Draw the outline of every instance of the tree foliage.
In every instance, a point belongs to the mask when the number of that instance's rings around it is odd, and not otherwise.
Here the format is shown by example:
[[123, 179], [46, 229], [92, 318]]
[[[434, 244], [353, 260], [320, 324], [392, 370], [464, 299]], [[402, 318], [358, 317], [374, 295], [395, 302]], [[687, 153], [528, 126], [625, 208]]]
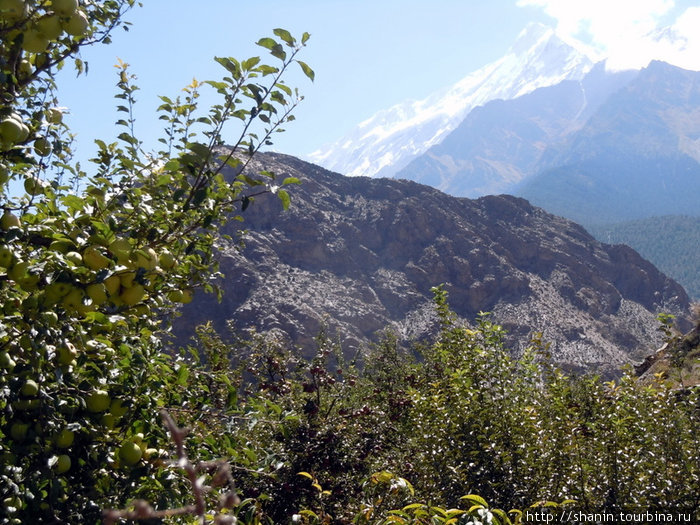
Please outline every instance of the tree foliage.
[[[163, 97], [157, 116], [165, 126], [158, 151], [145, 151], [134, 132], [136, 83], [125, 62], [117, 67], [118, 135], [114, 140], [97, 139], [98, 152], [88, 168], [71, 162], [72, 140], [56, 95], [55, 72], [71, 62], [80, 74], [88, 68], [76, 55], [82, 46], [109, 41], [111, 32], [124, 24], [123, 15], [136, 1], [7, 0], [0, 3], [0, 208], [0, 368], [0, 487], [4, 521], [82, 523], [97, 522], [103, 506], [121, 506], [131, 497], [147, 494], [161, 504], [178, 499], [180, 481], [158, 466], [167, 437], [159, 416], [171, 386], [182, 380], [177, 364], [165, 354], [161, 335], [177, 304], [190, 302], [194, 288], [214, 289], [210, 282], [217, 274], [215, 247], [224, 240], [216, 233], [226, 220], [237, 220], [256, 195], [275, 191], [285, 206], [290, 201], [284, 186], [296, 180], [277, 181], [271, 172], [254, 177], [242, 173], [249, 159], [291, 120], [300, 96], [282, 78], [295, 62], [310, 79], [314, 71], [296, 58], [309, 36], [298, 41], [282, 28], [257, 43], [272, 55], [273, 66], [256, 57], [241, 61], [223, 56], [216, 59], [225, 71], [221, 80], [191, 83], [178, 98]], [[205, 110], [197, 105], [201, 89], [214, 89], [220, 102]]]

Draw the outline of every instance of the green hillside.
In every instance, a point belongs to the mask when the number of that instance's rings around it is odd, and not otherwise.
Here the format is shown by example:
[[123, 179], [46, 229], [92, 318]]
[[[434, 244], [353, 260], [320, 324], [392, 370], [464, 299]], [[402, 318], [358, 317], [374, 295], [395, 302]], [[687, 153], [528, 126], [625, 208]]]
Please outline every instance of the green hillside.
[[627, 244], [636, 250], [665, 273], [683, 285], [690, 296], [695, 300], [700, 300], [700, 218], [683, 215], [671, 215], [603, 225], [587, 226], [588, 231], [600, 241], [612, 244]]

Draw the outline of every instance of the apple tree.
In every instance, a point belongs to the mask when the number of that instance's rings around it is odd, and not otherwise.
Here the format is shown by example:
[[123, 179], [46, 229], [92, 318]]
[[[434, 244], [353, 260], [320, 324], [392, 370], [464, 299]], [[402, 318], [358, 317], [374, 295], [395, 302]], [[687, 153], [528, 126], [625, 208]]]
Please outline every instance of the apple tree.
[[[166, 353], [162, 333], [178, 304], [189, 302], [195, 289], [215, 290], [212, 283], [217, 274], [215, 250], [223, 240], [217, 233], [226, 220], [237, 219], [257, 194], [276, 192], [285, 207], [290, 201], [284, 186], [297, 180], [274, 181], [273, 173], [248, 174], [248, 160], [293, 118], [292, 112], [301, 97], [281, 79], [294, 63], [312, 80], [314, 71], [295, 57], [308, 40], [307, 32], [299, 41], [282, 28], [257, 43], [274, 57], [274, 66], [259, 59], [215, 58], [225, 71], [221, 80], [191, 83], [178, 98], [162, 97], [158, 118], [165, 124], [158, 151], [146, 151], [134, 133], [136, 81], [123, 62], [117, 69], [118, 136], [112, 140], [96, 140], [98, 151], [88, 168], [72, 162], [72, 136], [62, 117], [54, 74], [59, 68], [73, 66], [81, 74], [86, 69], [77, 52], [85, 45], [109, 42], [112, 31], [127, 24], [123, 15], [138, 2], [134, 0], [0, 0], [0, 369], [0, 519], [9, 522], [97, 522], [102, 507], [119, 507], [136, 494], [164, 506], [177, 503], [179, 481], [162, 468], [166, 436], [158, 411], [167, 406], [169, 387], [178, 381], [182, 365]], [[197, 104], [202, 89], [215, 90], [220, 102], [202, 111]]]

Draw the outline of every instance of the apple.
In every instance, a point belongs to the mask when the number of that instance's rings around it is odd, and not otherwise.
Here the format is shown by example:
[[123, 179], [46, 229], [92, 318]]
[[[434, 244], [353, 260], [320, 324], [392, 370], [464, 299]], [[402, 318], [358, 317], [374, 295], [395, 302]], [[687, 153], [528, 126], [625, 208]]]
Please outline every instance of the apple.
[[166, 249], [164, 249], [161, 253], [159, 257], [159, 265], [162, 269], [167, 270], [173, 269], [176, 265], [176, 260], [174, 256], [171, 252]]
[[12, 250], [8, 245], [4, 244], [0, 244], [0, 267], [5, 268], [11, 268], [14, 258], [14, 254]]
[[106, 278], [103, 282], [107, 292], [110, 296], [114, 296], [118, 295], [121, 284], [121, 280], [119, 274], [113, 274]]
[[142, 449], [138, 444], [131, 440], [126, 440], [128, 441], [123, 442], [119, 449], [118, 454], [120, 459], [127, 465], [134, 465], [140, 461], [142, 457], [143, 453]]
[[31, 379], [27, 379], [22, 386], [20, 390], [21, 395], [28, 397], [34, 397], [38, 394], [39, 390], [39, 386], [35, 381]]
[[148, 247], [136, 251], [132, 257], [134, 262], [135, 266], [139, 268], [143, 268], [149, 271], [155, 269], [158, 263], [158, 255], [152, 248]]
[[68, 34], [78, 37], [85, 36], [89, 28], [89, 21], [86, 15], [82, 11], [78, 10], [70, 16], [64, 24], [64, 28]]
[[115, 427], [116, 425], [117, 419], [113, 414], [109, 413], [105, 413], [102, 417], [100, 423], [105, 427], [111, 429]]
[[26, 439], [29, 427], [29, 424], [20, 422], [16, 422], [11, 425], [10, 431], [10, 435], [13, 440], [18, 441], [23, 441]]
[[116, 418], [120, 418], [125, 415], [128, 409], [127, 407], [123, 406], [123, 401], [120, 399], [116, 399], [111, 402], [109, 412], [115, 416]]
[[111, 399], [107, 391], [98, 389], [90, 393], [85, 399], [87, 408], [89, 412], [94, 413], [98, 413], [106, 411], [110, 407]]
[[119, 274], [120, 282], [122, 288], [128, 288], [132, 286], [137, 273], [133, 271], [126, 271], [128, 272], [123, 272]]
[[34, 142], [34, 150], [37, 155], [44, 157], [50, 155], [52, 151], [52, 146], [49, 140], [44, 137], [39, 137]]
[[102, 254], [96, 246], [92, 245], [86, 248], [83, 252], [83, 259], [86, 265], [90, 268], [97, 271], [101, 270], [107, 267], [112, 262], [109, 258]]
[[104, 304], [107, 300], [107, 291], [106, 287], [104, 283], [94, 283], [86, 286], [86, 292], [88, 296], [91, 300], [93, 305], [98, 306]]
[[49, 38], [35, 27], [29, 27], [23, 34], [22, 48], [29, 53], [42, 53], [46, 51], [50, 42]]
[[14, 21], [23, 17], [26, 13], [26, 6], [24, 0], [3, 0], [0, 3], [0, 18], [10, 21]]
[[[65, 254], [70, 251], [73, 251], [76, 247], [74, 243], [68, 240], [59, 239], [61, 240], [56, 240], [51, 243], [49, 247], [50, 250], [59, 253]], [[81, 260], [82, 262], [82, 255]]]
[[49, 123], [54, 124], [60, 124], [62, 121], [63, 115], [62, 111], [58, 108], [53, 107], [46, 110], [46, 118]]
[[29, 135], [29, 128], [24, 123], [21, 117], [17, 114], [13, 114], [4, 118], [0, 122], [0, 140], [10, 144], [16, 144], [25, 141]]
[[79, 252], [73, 251], [68, 251], [65, 255], [65, 259], [70, 262], [74, 265], [77, 266], [81, 266], [83, 263], [83, 257]]
[[64, 296], [61, 302], [66, 310], [77, 310], [83, 306], [83, 302], [84, 294], [83, 290], [77, 287], [71, 287], [70, 291]]
[[45, 287], [44, 294], [45, 300], [52, 304], [56, 304], [71, 291], [71, 287], [68, 283], [58, 282], [54, 282], [49, 284]]
[[0, 219], [0, 229], [7, 231], [11, 228], [15, 227], [17, 228], [21, 227], [21, 222], [19, 218], [10, 211], [5, 211]]
[[76, 347], [70, 342], [66, 342], [58, 347], [56, 351], [56, 358], [59, 365], [67, 366], [73, 363], [78, 354]]
[[9, 370], [9, 371], [13, 370], [16, 365], [16, 363], [7, 351], [0, 351], [0, 369]]
[[36, 22], [36, 28], [50, 40], [56, 40], [61, 34], [63, 30], [60, 19], [55, 13], [48, 13]]
[[[38, 178], [32, 176], [28, 176], [24, 181], [24, 188], [27, 194], [34, 196], [44, 193], [47, 185], [44, 181]], [[36, 147], [36, 141], [35, 143], [35, 149]]]
[[145, 295], [145, 290], [143, 286], [139, 284], [133, 284], [132, 286], [123, 289], [118, 297], [128, 306], [132, 306], [142, 301]]
[[62, 454], [57, 457], [56, 463], [54, 465], [57, 474], [61, 474], [66, 472], [71, 469], [72, 462], [70, 457], [66, 454]]
[[109, 244], [108, 249], [110, 253], [112, 253], [120, 264], [126, 264], [130, 259], [131, 249], [131, 245], [127, 239], [123, 238], [117, 238], [116, 240]]
[[62, 15], [68, 16], [73, 14], [78, 8], [78, 0], [52, 0], [51, 5], [54, 11]]
[[26, 78], [32, 75], [34, 71], [34, 69], [30, 61], [22, 59], [18, 66], [18, 73], [21, 78]]
[[12, 265], [8, 273], [9, 277], [16, 282], [18, 282], [23, 279], [26, 275], [29, 267], [29, 263], [18, 259]]
[[54, 440], [57, 448], [63, 448], [61, 449], [69, 448], [74, 442], [75, 436], [74, 432], [66, 428], [64, 428], [55, 436]]

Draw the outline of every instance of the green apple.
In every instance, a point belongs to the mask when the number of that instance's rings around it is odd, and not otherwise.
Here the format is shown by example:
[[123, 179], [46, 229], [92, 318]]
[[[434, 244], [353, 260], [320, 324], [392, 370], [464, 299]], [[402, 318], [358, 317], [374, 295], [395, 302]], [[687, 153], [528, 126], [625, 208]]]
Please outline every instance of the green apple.
[[63, 114], [59, 108], [53, 107], [46, 110], [46, 118], [49, 123], [54, 124], [59, 124], [62, 122]]
[[158, 263], [158, 256], [156, 252], [152, 248], [148, 247], [147, 248], [139, 249], [133, 254], [132, 259], [136, 267], [145, 269], [149, 271], [155, 269]]
[[83, 259], [86, 265], [90, 268], [97, 271], [101, 270], [107, 267], [112, 262], [109, 258], [102, 254], [96, 246], [92, 245], [87, 247], [83, 252]]
[[113, 414], [109, 413], [105, 413], [102, 417], [100, 421], [103, 426], [107, 428], [111, 429], [115, 427], [117, 422], [117, 419]]
[[[68, 240], [60, 239], [61, 240], [56, 240], [51, 243], [49, 247], [50, 250], [59, 253], [66, 254], [67, 252], [75, 250], [76, 247], [74, 243]], [[82, 261], [82, 255], [81, 258]]]
[[61, 282], [54, 282], [49, 284], [45, 287], [44, 294], [45, 300], [51, 304], [55, 304], [57, 303], [70, 292], [72, 288], [70, 284]]
[[63, 30], [60, 19], [55, 13], [48, 13], [36, 22], [36, 28], [50, 40], [56, 40], [61, 34]]
[[21, 395], [28, 397], [34, 397], [38, 394], [39, 390], [39, 386], [35, 381], [31, 379], [27, 379], [22, 386], [20, 390]]
[[51, 5], [54, 11], [64, 16], [68, 16], [74, 13], [78, 8], [78, 0], [52, 0]]
[[23, 34], [22, 48], [29, 53], [42, 53], [47, 50], [50, 42], [49, 38], [36, 27], [29, 27]]
[[126, 271], [128, 272], [123, 272], [119, 274], [120, 284], [122, 288], [130, 288], [133, 284], [134, 280], [136, 276], [136, 272], [132, 271]]
[[16, 363], [12, 357], [11, 357], [7, 351], [0, 351], [0, 369], [9, 370], [13, 370], [16, 365]]
[[21, 227], [21, 222], [19, 218], [10, 211], [5, 211], [0, 219], [0, 229], [7, 231], [11, 228], [15, 227], [17, 228]]
[[11, 268], [13, 263], [14, 255], [13, 251], [8, 245], [4, 244], [0, 244], [0, 268]]
[[18, 441], [23, 441], [26, 439], [29, 427], [29, 424], [20, 422], [16, 422], [11, 425], [10, 431], [10, 435], [13, 440]]
[[121, 280], [119, 274], [113, 274], [106, 278], [103, 282], [108, 294], [111, 296], [115, 296], [118, 295], [121, 284]]
[[89, 21], [86, 15], [81, 10], [77, 10], [65, 22], [63, 26], [66, 32], [72, 36], [81, 37], [86, 35], [89, 29]]
[[83, 262], [83, 257], [79, 252], [73, 251], [68, 251], [70, 252], [65, 253], [65, 259], [70, 262], [76, 266], [82, 266]]
[[72, 463], [71, 458], [66, 454], [62, 454], [58, 456], [58, 457], [54, 465], [57, 474], [61, 474], [66, 472], [71, 469]]
[[92, 302], [95, 306], [99, 306], [103, 304], [107, 301], [107, 291], [106, 287], [104, 283], [94, 283], [86, 286], [86, 292], [88, 296]]
[[83, 305], [84, 291], [77, 287], [71, 287], [70, 291], [64, 296], [61, 302], [66, 310], [77, 310]]
[[[27, 194], [34, 196], [44, 193], [48, 185], [42, 180], [32, 176], [28, 176], [24, 181], [24, 188]], [[36, 141], [35, 143], [35, 149], [36, 147]]]
[[57, 448], [69, 448], [74, 442], [75, 436], [74, 432], [66, 428], [64, 428], [55, 436], [54, 440]]
[[127, 239], [123, 238], [118, 238], [111, 243], [110, 242], [108, 249], [110, 253], [116, 257], [117, 261], [121, 264], [125, 264], [130, 261], [131, 248], [132, 248], [130, 243]]
[[11, 268], [9, 269], [8, 274], [9, 277], [16, 282], [20, 281], [26, 276], [29, 267], [29, 263], [18, 259], [14, 261]]
[[34, 69], [30, 61], [22, 59], [18, 66], [18, 73], [21, 78], [26, 78], [32, 75], [34, 71]]
[[56, 358], [59, 365], [67, 366], [73, 363], [78, 354], [76, 347], [70, 342], [66, 342], [59, 346], [56, 351]]
[[111, 402], [109, 412], [115, 416], [116, 418], [120, 418], [126, 414], [128, 407], [123, 406], [123, 401], [120, 399], [116, 399]]
[[0, 3], [0, 19], [11, 21], [17, 20], [23, 17], [26, 13], [26, 6], [24, 0], [2, 0]]
[[129, 287], [122, 290], [119, 297], [127, 306], [132, 306], [142, 301], [145, 295], [145, 288], [141, 285], [136, 283]]
[[106, 411], [110, 407], [111, 399], [108, 392], [104, 390], [95, 390], [88, 395], [85, 400], [88, 411], [92, 413], [98, 413]]
[[10, 144], [14, 144], [23, 142], [29, 137], [29, 128], [24, 123], [21, 117], [17, 114], [14, 113], [0, 120], [0, 140]]
[[140, 461], [142, 457], [143, 453], [142, 449], [138, 444], [131, 440], [126, 440], [128, 441], [123, 442], [119, 449], [118, 454], [120, 459], [127, 465], [134, 465]]
[[164, 249], [161, 253], [159, 257], [159, 264], [162, 269], [167, 270], [173, 269], [176, 265], [176, 260], [174, 256], [171, 252], [166, 249]]
[[34, 142], [34, 150], [37, 155], [44, 157], [50, 155], [52, 151], [52, 146], [49, 140], [44, 137], [39, 137]]

